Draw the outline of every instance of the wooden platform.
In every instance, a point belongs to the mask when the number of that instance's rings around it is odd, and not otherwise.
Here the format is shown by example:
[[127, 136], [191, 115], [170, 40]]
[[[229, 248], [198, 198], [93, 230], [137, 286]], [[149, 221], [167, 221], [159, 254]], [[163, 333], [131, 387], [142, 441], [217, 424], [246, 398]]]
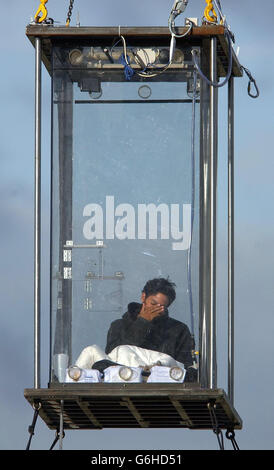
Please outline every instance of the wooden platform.
[[242, 429], [242, 420], [230, 403], [225, 392], [221, 389], [207, 390], [185, 384], [113, 384], [103, 384], [58, 384], [54, 388], [42, 389], [25, 389], [24, 395], [31, 405], [40, 405], [39, 415], [45, 422], [50, 429], [59, 429], [61, 405], [62, 402], [64, 429], [81, 429], [126, 428], [178, 428], [201, 429], [212, 429], [212, 414], [209, 410], [213, 410], [219, 429]]

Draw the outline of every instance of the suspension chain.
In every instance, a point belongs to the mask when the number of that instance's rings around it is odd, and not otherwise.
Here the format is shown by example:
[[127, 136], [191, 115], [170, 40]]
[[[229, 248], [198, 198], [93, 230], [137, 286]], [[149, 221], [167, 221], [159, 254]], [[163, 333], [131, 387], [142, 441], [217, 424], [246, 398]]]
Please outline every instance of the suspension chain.
[[74, 4], [74, 0], [70, 0], [70, 2], [67, 16], [66, 25], [67, 26], [71, 25], [70, 24], [72, 12]]

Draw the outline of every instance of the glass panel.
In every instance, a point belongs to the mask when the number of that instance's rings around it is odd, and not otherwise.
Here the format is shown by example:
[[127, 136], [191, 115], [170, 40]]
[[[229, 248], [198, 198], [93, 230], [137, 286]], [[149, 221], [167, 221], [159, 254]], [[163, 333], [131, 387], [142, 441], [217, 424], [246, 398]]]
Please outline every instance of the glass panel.
[[[183, 362], [186, 368], [193, 365], [199, 337], [199, 255], [199, 166], [198, 159], [199, 99], [193, 104], [193, 71], [185, 58], [190, 57], [190, 51], [177, 51], [179, 62], [162, 73], [156, 68], [155, 77], [147, 78], [134, 74], [129, 81], [120, 62], [122, 49], [115, 47], [103, 53], [104, 48], [81, 48], [73, 46], [63, 49], [57, 46], [54, 50], [53, 102], [52, 246], [52, 323], [52, 380], [64, 380], [64, 368], [75, 363], [87, 369], [100, 360], [109, 360], [119, 364], [128, 364], [123, 354], [130, 354], [121, 345], [137, 346], [131, 352], [132, 364], [145, 359], [135, 356], [147, 350], [153, 351], [146, 361], [148, 366], [159, 360], [164, 366]], [[154, 287], [143, 294], [147, 281], [161, 278], [176, 284], [176, 300], [171, 303], [163, 285]], [[188, 369], [186, 380], [196, 379], [197, 372]], [[144, 59], [151, 54], [152, 49], [147, 49], [138, 55]], [[84, 362], [78, 356], [88, 346], [97, 346], [84, 352]], [[160, 58], [161, 49], [153, 48], [154, 56]]]

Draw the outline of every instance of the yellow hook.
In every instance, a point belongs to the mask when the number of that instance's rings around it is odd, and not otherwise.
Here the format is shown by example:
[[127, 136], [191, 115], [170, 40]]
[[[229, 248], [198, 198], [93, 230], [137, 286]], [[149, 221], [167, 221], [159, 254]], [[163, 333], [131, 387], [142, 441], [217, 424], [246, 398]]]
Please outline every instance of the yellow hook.
[[[47, 11], [47, 7], [46, 9], [45, 4], [49, 1], [47, 0], [40, 0], [40, 5], [34, 17], [34, 21], [38, 23], [40, 23], [44, 21], [47, 17], [48, 12]], [[42, 15], [40, 16], [38, 16], [41, 11]]]
[[208, 21], [213, 22], [217, 22], [217, 15], [214, 9], [212, 2], [212, 0], [206, 0], [207, 6], [205, 9], [204, 14], [204, 16]]

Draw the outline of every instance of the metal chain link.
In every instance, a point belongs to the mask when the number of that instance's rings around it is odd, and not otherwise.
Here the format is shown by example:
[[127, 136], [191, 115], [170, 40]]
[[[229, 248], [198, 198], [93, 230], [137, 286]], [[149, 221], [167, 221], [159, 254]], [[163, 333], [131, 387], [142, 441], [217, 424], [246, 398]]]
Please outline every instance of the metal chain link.
[[66, 25], [67, 26], [71, 25], [70, 24], [72, 12], [74, 4], [74, 0], [70, 0], [70, 3], [67, 16]]

